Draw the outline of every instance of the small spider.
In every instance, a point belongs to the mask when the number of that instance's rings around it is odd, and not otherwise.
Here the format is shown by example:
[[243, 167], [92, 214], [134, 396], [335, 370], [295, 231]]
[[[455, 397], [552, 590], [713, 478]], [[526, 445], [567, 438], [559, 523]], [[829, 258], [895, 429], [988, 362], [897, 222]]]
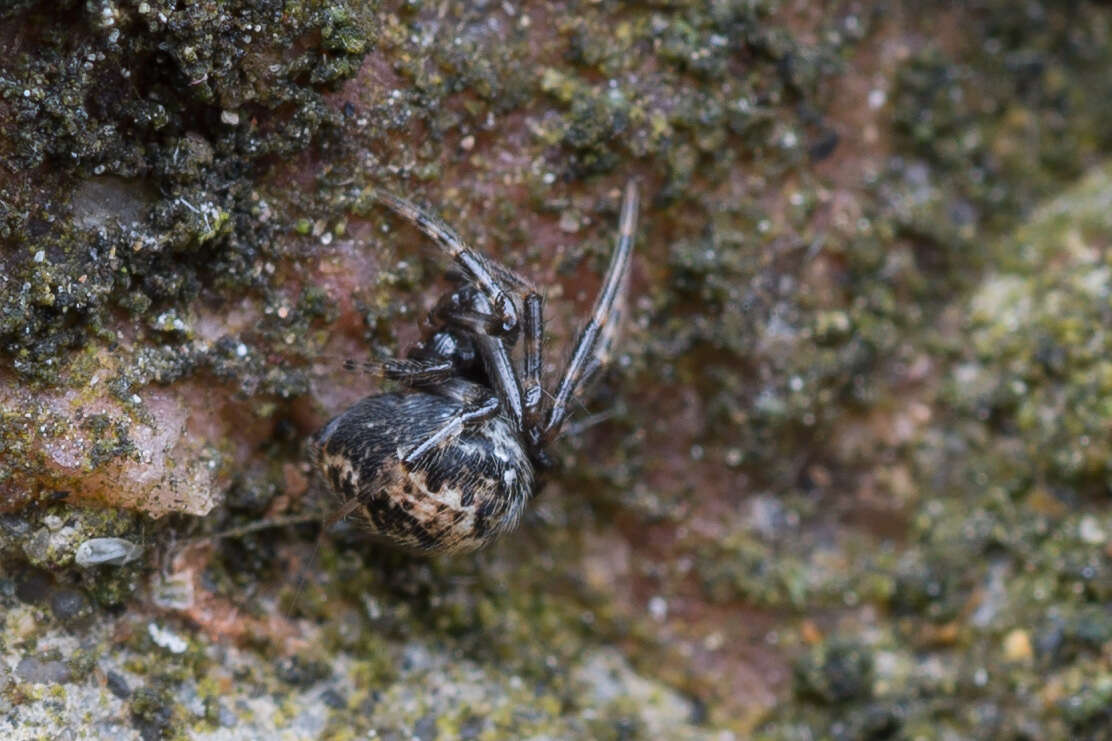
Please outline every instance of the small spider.
[[[590, 377], [607, 362], [624, 298], [634, 235], [638, 197], [633, 181], [625, 188], [616, 247], [589, 320], [580, 333], [554, 395], [546, 394], [541, 385], [543, 346], [542, 297], [529, 282], [468, 246], [455, 231], [403, 198], [379, 192], [376, 199], [417, 226], [454, 260], [453, 289], [441, 297], [429, 314], [424, 338], [402, 358], [364, 367], [403, 385], [402, 391], [368, 396], [327, 423], [310, 441], [312, 460], [342, 504], [330, 519], [331, 524], [351, 514], [360, 514], [373, 535], [409, 550], [445, 553], [475, 551], [515, 528], [526, 505], [538, 488], [536, 472], [553, 464], [545, 448], [560, 434], [571, 402]], [[521, 334], [524, 348], [519, 368], [510, 356]]]

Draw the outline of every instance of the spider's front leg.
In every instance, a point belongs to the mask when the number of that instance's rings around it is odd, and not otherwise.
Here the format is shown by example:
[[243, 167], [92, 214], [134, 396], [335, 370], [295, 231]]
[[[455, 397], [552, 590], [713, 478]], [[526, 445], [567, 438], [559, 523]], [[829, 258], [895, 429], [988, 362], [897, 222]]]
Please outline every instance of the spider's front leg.
[[408, 220], [429, 237], [448, 255], [453, 259], [468, 281], [474, 284], [487, 300], [487, 313], [491, 316], [486, 328], [487, 333], [503, 336], [516, 332], [518, 327], [517, 307], [505, 287], [507, 270], [492, 266], [485, 257], [468, 245], [458, 233], [439, 219], [408, 200], [381, 190], [375, 189], [374, 197], [399, 215]]
[[[506, 379], [507, 388], [516, 387], [521, 397], [521, 428], [534, 446], [540, 440], [543, 411], [543, 391], [541, 377], [543, 362], [543, 296], [509, 271], [499, 267], [500, 274], [512, 276], [513, 286], [510, 290], [521, 291], [519, 296], [523, 311], [520, 329], [524, 340], [523, 363], [520, 377], [510, 364], [507, 368], [501, 359], [496, 363], [498, 370], [487, 369], [493, 383], [500, 383], [493, 373], [514, 375], [515, 381], [511, 386]], [[444, 296], [430, 314], [430, 321], [436, 324], [452, 326], [476, 338], [483, 337], [481, 342], [502, 346], [489, 348], [491, 353], [499, 356], [507, 354], [517, 340], [518, 329], [504, 337], [490, 330], [497, 317], [484, 309], [484, 297], [472, 286], [465, 285], [458, 291]], [[517, 407], [511, 398], [508, 403]]]
[[628, 181], [621, 206], [619, 234], [611, 262], [587, 324], [579, 334], [570, 360], [562, 376], [551, 406], [542, 436], [542, 442], [550, 442], [558, 435], [567, 415], [569, 402], [591, 376], [605, 364], [608, 358], [615, 328], [619, 321], [627, 282], [634, 237], [638, 204], [638, 194], [635, 182]]
[[540, 443], [543, 408], [543, 390], [541, 382], [541, 373], [543, 362], [543, 300], [539, 293], [531, 292], [524, 299], [523, 331], [524, 337], [523, 389], [524, 402], [523, 426], [531, 444], [535, 449]]
[[509, 348], [516, 337], [507, 339], [487, 331], [487, 320], [491, 315], [491, 307], [484, 294], [475, 285], [467, 284], [442, 298], [430, 313], [429, 320], [434, 325], [445, 326], [467, 335], [474, 344], [492, 388], [517, 431], [522, 432], [525, 408], [521, 381], [510, 357]]

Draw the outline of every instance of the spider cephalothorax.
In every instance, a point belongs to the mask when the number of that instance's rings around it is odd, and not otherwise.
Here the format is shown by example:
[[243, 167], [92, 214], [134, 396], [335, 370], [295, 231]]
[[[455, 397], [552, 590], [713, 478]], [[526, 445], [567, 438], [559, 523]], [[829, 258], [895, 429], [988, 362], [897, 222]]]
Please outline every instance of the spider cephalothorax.
[[[374, 535], [405, 548], [431, 552], [462, 552], [478, 549], [514, 527], [537, 487], [536, 470], [550, 465], [546, 447], [557, 437], [568, 415], [568, 405], [593, 374], [607, 361], [627, 282], [637, 209], [637, 191], [631, 181], [624, 192], [616, 248], [589, 320], [580, 333], [554, 394], [546, 394], [542, 387], [543, 331], [542, 297], [529, 282], [468, 246], [454, 231], [407, 200], [379, 192], [378, 199], [432, 238], [456, 262], [455, 288], [440, 299], [429, 314], [427, 335], [402, 359], [368, 366], [386, 378], [402, 383], [401, 391], [368, 396], [330, 421], [310, 441], [315, 464], [342, 503], [333, 519], [353, 514], [361, 516]], [[523, 346], [517, 365], [512, 354], [520, 338]]]

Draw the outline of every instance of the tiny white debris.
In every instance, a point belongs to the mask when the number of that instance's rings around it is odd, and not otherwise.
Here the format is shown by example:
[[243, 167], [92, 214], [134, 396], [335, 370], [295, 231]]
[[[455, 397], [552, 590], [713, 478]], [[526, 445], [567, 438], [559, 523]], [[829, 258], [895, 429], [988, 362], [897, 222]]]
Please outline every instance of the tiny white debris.
[[666, 619], [668, 612], [668, 607], [667, 600], [659, 594], [649, 599], [647, 607], [650, 614], [654, 620], [661, 622]]
[[574, 233], [579, 231], [580, 227], [580, 222], [576, 214], [572, 210], [568, 210], [561, 213], [558, 223], [558, 228], [562, 231], [568, 233]]
[[130, 401], [135, 404], [139, 404], [143, 401], [142, 400], [140, 396], [136, 394], [132, 394], [130, 398]]
[[721, 631], [715, 631], [704, 638], [703, 643], [703, 647], [709, 651], [717, 651], [723, 647], [726, 641], [725, 636]]
[[36, 263], [43, 263], [45, 260], [45, 251], [39, 250], [34, 254], [33, 261]]
[[76, 550], [74, 559], [78, 565], [86, 568], [98, 565], [107, 565], [120, 566], [135, 560], [143, 553], [143, 547], [122, 538], [112, 537], [102, 537], [89, 539], [81, 543]]
[[240, 117], [237, 112], [228, 110], [222, 110], [220, 118], [223, 123], [232, 126], [238, 125], [240, 121]]
[[1080, 520], [1079, 527], [1079, 535], [1081, 540], [1088, 545], [1099, 545], [1105, 542], [1106, 538], [1106, 534], [1097, 519], [1091, 515], [1086, 515]]
[[187, 642], [181, 637], [175, 633], [167, 629], [162, 628], [153, 622], [148, 624], [148, 632], [155, 644], [175, 654], [179, 654], [185, 652], [188, 646]]
[[505, 484], [508, 485], [512, 484], [516, 477], [516, 471], [512, 468], [504, 471], [502, 478]]
[[876, 110], [882, 108], [885, 104], [887, 100], [887, 95], [885, 90], [878, 88], [870, 91], [868, 95], [868, 105], [871, 109]]
[[236, 348], [236, 355], [239, 357], [246, 357], [248, 353], [248, 349], [246, 345], [242, 343], [239, 343]]

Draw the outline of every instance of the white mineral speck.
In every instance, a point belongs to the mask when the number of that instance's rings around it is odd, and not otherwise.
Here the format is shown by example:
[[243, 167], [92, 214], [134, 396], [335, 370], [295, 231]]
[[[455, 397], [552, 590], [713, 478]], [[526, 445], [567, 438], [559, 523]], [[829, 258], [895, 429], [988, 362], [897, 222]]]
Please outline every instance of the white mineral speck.
[[184, 653], [188, 646], [187, 642], [177, 634], [167, 629], [164, 629], [153, 622], [148, 624], [148, 632], [155, 644], [175, 654]]
[[1079, 535], [1081, 540], [1085, 543], [1091, 545], [1100, 545], [1105, 541], [1106, 537], [1105, 533], [1097, 519], [1091, 515], [1086, 515], [1080, 520], [1079, 527]]

